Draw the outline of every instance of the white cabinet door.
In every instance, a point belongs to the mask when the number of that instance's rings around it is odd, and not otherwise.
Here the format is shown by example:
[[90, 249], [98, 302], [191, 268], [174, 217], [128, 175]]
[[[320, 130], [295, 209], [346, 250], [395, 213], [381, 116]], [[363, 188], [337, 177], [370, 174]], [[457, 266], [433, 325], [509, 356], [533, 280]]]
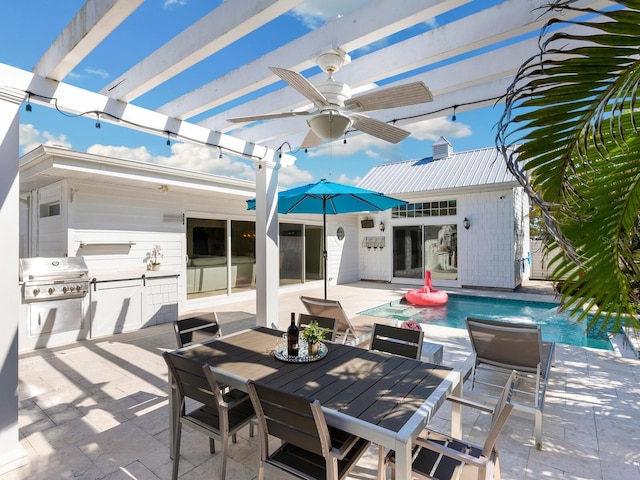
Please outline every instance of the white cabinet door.
[[97, 283], [95, 291], [92, 285], [90, 291], [91, 311], [91, 337], [96, 337], [140, 329], [142, 325], [143, 313], [143, 287], [142, 280], [126, 280], [113, 282]]

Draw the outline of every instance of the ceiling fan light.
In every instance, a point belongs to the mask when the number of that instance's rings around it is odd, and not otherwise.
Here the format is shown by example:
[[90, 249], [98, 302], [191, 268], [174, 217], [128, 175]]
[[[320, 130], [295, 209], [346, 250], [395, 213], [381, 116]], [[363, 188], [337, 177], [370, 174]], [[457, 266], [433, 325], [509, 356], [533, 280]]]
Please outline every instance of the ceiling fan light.
[[335, 140], [343, 136], [352, 124], [351, 119], [347, 116], [338, 112], [332, 111], [321, 113], [308, 121], [308, 124], [311, 129], [316, 135], [324, 140]]

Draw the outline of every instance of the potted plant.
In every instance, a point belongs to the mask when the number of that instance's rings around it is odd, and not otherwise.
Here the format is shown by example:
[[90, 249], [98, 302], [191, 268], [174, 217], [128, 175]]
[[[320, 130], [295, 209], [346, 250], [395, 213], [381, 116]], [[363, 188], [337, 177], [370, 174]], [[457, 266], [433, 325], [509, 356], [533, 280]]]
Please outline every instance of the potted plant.
[[307, 342], [308, 346], [308, 354], [311, 356], [318, 354], [319, 348], [320, 343], [324, 340], [325, 336], [330, 330], [327, 328], [320, 328], [316, 320], [312, 320], [304, 329], [302, 332], [303, 339]]
[[159, 245], [154, 245], [154, 246], [150, 254], [150, 266], [151, 270], [155, 270], [153, 271], [159, 270], [160, 264], [159, 260], [158, 259], [163, 257], [163, 254]]

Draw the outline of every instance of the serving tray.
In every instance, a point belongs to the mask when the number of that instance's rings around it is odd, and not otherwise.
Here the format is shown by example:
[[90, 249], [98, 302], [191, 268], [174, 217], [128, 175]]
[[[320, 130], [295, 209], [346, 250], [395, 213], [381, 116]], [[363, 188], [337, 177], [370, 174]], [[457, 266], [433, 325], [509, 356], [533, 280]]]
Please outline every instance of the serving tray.
[[298, 356], [289, 356], [287, 353], [287, 347], [286, 343], [279, 343], [273, 352], [275, 357], [279, 360], [290, 363], [308, 363], [320, 360], [326, 356], [328, 352], [328, 348], [324, 343], [320, 343], [318, 353], [317, 355], [308, 355], [307, 353], [306, 344], [301, 342]]

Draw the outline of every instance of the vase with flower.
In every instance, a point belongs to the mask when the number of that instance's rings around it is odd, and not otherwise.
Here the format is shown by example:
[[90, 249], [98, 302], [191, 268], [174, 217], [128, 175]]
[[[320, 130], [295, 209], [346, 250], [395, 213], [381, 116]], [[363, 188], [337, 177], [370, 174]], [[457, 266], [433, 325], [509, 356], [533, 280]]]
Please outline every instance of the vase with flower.
[[160, 246], [159, 245], [155, 245], [150, 253], [150, 260], [149, 265], [151, 270], [155, 271], [159, 270], [160, 266], [160, 262], [159, 259], [164, 257]]

